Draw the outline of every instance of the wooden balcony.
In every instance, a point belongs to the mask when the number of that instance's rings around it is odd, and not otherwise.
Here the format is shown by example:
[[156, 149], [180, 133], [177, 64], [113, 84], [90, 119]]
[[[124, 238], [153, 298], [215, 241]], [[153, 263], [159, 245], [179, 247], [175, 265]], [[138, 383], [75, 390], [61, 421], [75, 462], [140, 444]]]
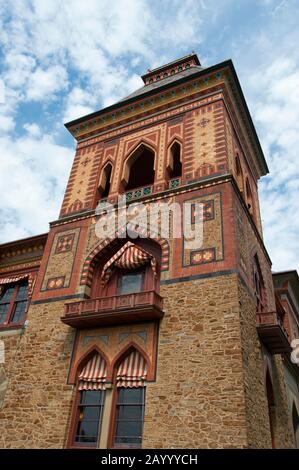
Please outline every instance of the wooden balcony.
[[271, 354], [282, 354], [291, 352], [290, 340], [287, 332], [283, 324], [283, 318], [276, 312], [257, 312], [257, 330], [260, 338]]
[[110, 297], [94, 298], [65, 304], [64, 314], [60, 319], [65, 323], [75, 328], [88, 328], [98, 326], [102, 326], [136, 322], [160, 319], [164, 314], [162, 310], [163, 302], [161, 297], [154, 291], [145, 291], [143, 292], [135, 293]]

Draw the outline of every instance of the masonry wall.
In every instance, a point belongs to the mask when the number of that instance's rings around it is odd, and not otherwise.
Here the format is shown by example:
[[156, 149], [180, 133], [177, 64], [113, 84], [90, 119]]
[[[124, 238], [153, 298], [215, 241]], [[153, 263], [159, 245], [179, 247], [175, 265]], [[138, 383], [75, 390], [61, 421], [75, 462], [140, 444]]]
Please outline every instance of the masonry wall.
[[217, 276], [211, 278], [179, 283], [163, 286], [162, 291], [165, 301], [165, 316], [160, 325], [158, 356], [157, 383], [148, 385], [147, 392], [143, 447], [222, 448], [247, 446], [245, 406], [244, 396], [237, 282], [237, 275]]

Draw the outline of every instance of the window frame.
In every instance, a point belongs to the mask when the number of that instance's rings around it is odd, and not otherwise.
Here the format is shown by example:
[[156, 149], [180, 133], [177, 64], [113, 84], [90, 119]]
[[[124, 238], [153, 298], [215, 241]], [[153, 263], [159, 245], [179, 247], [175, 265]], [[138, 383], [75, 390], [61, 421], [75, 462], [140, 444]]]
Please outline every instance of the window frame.
[[[117, 387], [117, 383], [114, 386], [114, 398], [112, 406], [113, 407], [111, 415], [110, 433], [109, 440], [110, 443], [109, 448], [116, 449], [135, 449], [142, 448], [142, 444], [144, 421], [145, 412], [146, 396], [146, 387], [134, 387], [133, 389], [143, 389], [142, 398], [142, 403], [137, 405], [138, 406], [142, 406], [142, 421], [141, 443], [117, 443], [115, 442], [117, 426], [118, 422], [118, 408], [119, 404], [118, 402], [120, 390], [125, 387]], [[136, 407], [136, 404], [129, 404]], [[126, 388], [131, 391], [132, 388]]]
[[[76, 448], [98, 448], [101, 432], [102, 426], [103, 416], [105, 405], [106, 394], [106, 390], [97, 390], [103, 393], [103, 397], [102, 401], [100, 405], [96, 405], [90, 404], [85, 405], [81, 403], [81, 394], [85, 390], [78, 390], [78, 384], [76, 390], [75, 409], [74, 418], [72, 424], [70, 446], [67, 447]], [[89, 406], [98, 406], [100, 409], [100, 414], [98, 422], [98, 432], [97, 437], [95, 442], [77, 442], [76, 439], [77, 435], [77, 431], [80, 419], [80, 408]], [[87, 392], [91, 390], [86, 390]]]
[[[26, 315], [29, 307], [29, 303], [28, 290], [29, 286], [28, 281], [23, 280], [15, 283], [6, 284], [3, 286], [4, 290], [0, 298], [0, 305], [8, 303], [8, 302], [1, 302], [8, 288], [13, 287], [13, 292], [9, 302], [9, 305], [5, 320], [4, 322], [0, 323], [0, 329], [15, 328], [22, 327], [26, 319]], [[28, 286], [27, 287], [27, 295], [25, 309], [23, 313], [23, 317], [21, 321], [14, 322], [13, 319], [16, 309], [18, 303], [26, 301], [23, 299], [17, 299], [20, 288], [24, 285]]]
[[[139, 268], [134, 270], [127, 270], [117, 269], [116, 290], [116, 295], [120, 296], [123, 295], [130, 295], [135, 293], [139, 293], [144, 291], [146, 286], [146, 278], [147, 266], [143, 266]], [[121, 292], [122, 286], [122, 279], [126, 276], [130, 276], [139, 275], [137, 274], [141, 274], [141, 285], [139, 290], [137, 291], [127, 293], [123, 293]]]

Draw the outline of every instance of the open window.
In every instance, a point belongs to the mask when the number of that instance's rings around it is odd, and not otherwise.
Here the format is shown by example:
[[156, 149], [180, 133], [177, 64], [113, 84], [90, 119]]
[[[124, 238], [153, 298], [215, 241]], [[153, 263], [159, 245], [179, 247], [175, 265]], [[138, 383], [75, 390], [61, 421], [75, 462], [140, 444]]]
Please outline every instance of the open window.
[[154, 183], [155, 177], [154, 162], [155, 164], [155, 154], [153, 150], [149, 147], [142, 143], [130, 156], [127, 160], [125, 164], [124, 174], [122, 181], [122, 188], [126, 191], [134, 189], [152, 185]]
[[168, 176], [169, 179], [178, 178], [182, 177], [182, 171], [181, 150], [181, 146], [176, 140], [171, 146], [169, 149], [169, 163], [167, 168]]
[[98, 188], [98, 199], [104, 198], [108, 197], [111, 185], [112, 166], [110, 162], [108, 162], [102, 171]]

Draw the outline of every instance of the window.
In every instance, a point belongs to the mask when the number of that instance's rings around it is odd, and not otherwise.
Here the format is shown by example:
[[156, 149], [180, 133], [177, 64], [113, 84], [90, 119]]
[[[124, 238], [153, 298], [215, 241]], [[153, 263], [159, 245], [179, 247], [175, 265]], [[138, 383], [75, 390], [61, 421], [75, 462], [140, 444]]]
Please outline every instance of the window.
[[28, 281], [17, 284], [10, 284], [4, 287], [2, 294], [0, 298], [0, 325], [15, 324], [19, 324], [23, 322], [25, 315], [27, 306], [28, 298]]
[[145, 387], [141, 387], [137, 388], [118, 388], [116, 415], [115, 434], [114, 443], [116, 447], [119, 445], [141, 445], [144, 416], [145, 394]]
[[240, 159], [238, 154], [237, 152], [235, 161], [236, 167], [236, 173], [238, 186], [242, 194], [243, 194], [244, 190], [243, 181], [243, 174], [241, 166]]
[[96, 446], [97, 445], [99, 433], [101, 426], [102, 415], [104, 402], [105, 392], [104, 390], [84, 390], [80, 392], [80, 396], [78, 413], [77, 426], [75, 438], [75, 442], [83, 444]]
[[251, 190], [248, 178], [246, 178], [246, 194], [247, 206], [249, 211], [252, 216], [254, 215], [253, 203], [253, 199]]
[[98, 199], [108, 197], [109, 195], [111, 185], [112, 165], [108, 162], [102, 172], [98, 189], [97, 194]]
[[127, 272], [123, 273], [119, 272], [118, 285], [118, 293], [119, 295], [132, 293], [139, 292], [141, 291], [143, 287], [144, 275], [144, 271], [135, 272], [137, 271], [133, 272]]
[[170, 179], [177, 178], [181, 177], [182, 173], [181, 152], [181, 147], [179, 143], [178, 142], [174, 142], [170, 148], [169, 153], [170, 151], [169, 159], [168, 174]]
[[132, 154], [127, 161], [125, 165], [124, 176], [122, 180], [122, 184], [125, 190], [126, 191], [154, 184], [155, 174], [154, 166], [155, 156], [154, 152], [150, 148], [143, 144], [141, 144]]

